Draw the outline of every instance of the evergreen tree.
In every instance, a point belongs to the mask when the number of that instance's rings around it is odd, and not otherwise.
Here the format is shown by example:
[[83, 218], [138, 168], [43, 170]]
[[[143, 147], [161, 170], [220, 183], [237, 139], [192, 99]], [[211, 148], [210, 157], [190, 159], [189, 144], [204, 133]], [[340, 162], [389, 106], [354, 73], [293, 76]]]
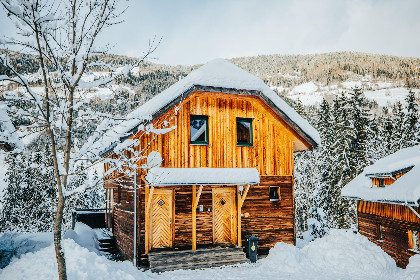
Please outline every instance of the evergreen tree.
[[405, 114], [404, 129], [405, 147], [410, 147], [415, 145], [419, 143], [419, 136], [420, 136], [418, 128], [419, 128], [419, 112], [418, 105], [415, 98], [415, 93], [411, 90], [406, 98], [407, 106], [406, 105], [407, 113]]
[[352, 116], [348, 116], [353, 120], [353, 131], [354, 137], [351, 142], [350, 154], [350, 164], [351, 168], [350, 173], [350, 178], [353, 178], [362, 171], [364, 167], [368, 165], [369, 161], [367, 151], [368, 151], [369, 131], [369, 122], [368, 103], [365, 97], [361, 88], [355, 88], [352, 94], [350, 99], [351, 111]]

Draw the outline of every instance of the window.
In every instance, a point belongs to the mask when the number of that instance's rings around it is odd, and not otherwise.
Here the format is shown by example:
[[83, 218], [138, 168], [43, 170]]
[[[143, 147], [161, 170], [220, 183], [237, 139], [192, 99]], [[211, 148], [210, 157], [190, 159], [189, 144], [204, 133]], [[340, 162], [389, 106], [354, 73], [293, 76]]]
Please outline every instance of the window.
[[383, 178], [378, 178], [378, 186], [381, 187], [385, 187], [385, 182], [384, 184], [385, 179]]
[[409, 245], [409, 249], [412, 250], [419, 252], [419, 232], [417, 231], [408, 230], [408, 237]]
[[236, 122], [237, 130], [237, 145], [240, 146], [252, 146], [252, 119], [248, 118], [237, 118]]
[[383, 229], [382, 224], [377, 224], [377, 240], [379, 241], [383, 241]]
[[281, 200], [280, 191], [280, 187], [276, 186], [270, 186], [269, 188], [270, 192], [269, 197], [270, 195], [270, 201], [279, 201]]
[[207, 144], [209, 143], [208, 138], [208, 116], [196, 115], [191, 115], [190, 118], [190, 144]]

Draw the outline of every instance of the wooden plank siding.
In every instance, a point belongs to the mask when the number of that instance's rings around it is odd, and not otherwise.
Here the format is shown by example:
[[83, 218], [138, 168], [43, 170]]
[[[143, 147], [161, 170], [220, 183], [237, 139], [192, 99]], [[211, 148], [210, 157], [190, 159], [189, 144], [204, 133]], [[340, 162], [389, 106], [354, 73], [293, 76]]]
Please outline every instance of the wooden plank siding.
[[[358, 211], [358, 223], [359, 233], [367, 237], [372, 242], [379, 246], [396, 261], [397, 265], [403, 268], [407, 266], [410, 257], [417, 254], [409, 249], [408, 230], [413, 230], [420, 231], [420, 223], [415, 223], [398, 219], [391, 218], [373, 214], [365, 213]], [[377, 240], [378, 233], [377, 232], [377, 224], [382, 224], [382, 234], [383, 240], [381, 241]]]
[[[261, 175], [293, 175], [293, 151], [294, 143], [300, 141], [298, 136], [288, 128], [287, 124], [272, 110], [257, 97], [228, 94], [204, 93], [194, 93], [184, 100], [180, 107], [172, 109], [159, 118], [152, 122], [154, 128], [163, 128], [163, 123], [168, 122], [169, 127], [176, 126], [177, 128], [168, 133], [159, 135], [151, 133], [140, 132], [130, 138], [140, 139], [140, 149], [143, 155], [147, 155], [152, 151], [157, 151], [162, 155], [163, 161], [162, 167], [185, 168], [203, 167], [222, 168], [240, 168], [253, 167], [257, 168]], [[190, 123], [189, 119], [190, 115], [209, 115], [209, 145], [190, 145], [189, 140]], [[236, 117], [253, 118], [253, 146], [236, 146]]]
[[[138, 150], [146, 157], [151, 151], [158, 151], [163, 157], [162, 167], [183, 168], [205, 167], [214, 168], [256, 168], [261, 176], [261, 185], [251, 186], [242, 207], [241, 219], [242, 229], [241, 235], [243, 244], [250, 233], [259, 237], [259, 253], [267, 253], [279, 240], [293, 245], [295, 241], [294, 220], [293, 171], [293, 152], [296, 145], [310, 149], [310, 145], [292, 130], [289, 125], [258, 97], [230, 94], [203, 92], [195, 92], [176, 106], [151, 123], [154, 128], [165, 128], [175, 126], [177, 128], [165, 134], [148, 133], [141, 131], [129, 138], [139, 140], [140, 144]], [[129, 179], [122, 183], [117, 181], [105, 185], [121, 191], [114, 191], [114, 208], [113, 231], [120, 249], [129, 259], [133, 256], [133, 216], [131, 212], [133, 208], [133, 194], [126, 202], [125, 184], [130, 185]], [[174, 186], [169, 188], [174, 190], [174, 234], [173, 245], [174, 249], [192, 249], [192, 186]], [[213, 224], [213, 215], [212, 188], [221, 186], [204, 186], [198, 203], [203, 206], [204, 211], [196, 213], [197, 221], [196, 230], [197, 247], [212, 244], [213, 240], [212, 228]], [[208, 145], [190, 145], [190, 115], [208, 115], [209, 141]], [[138, 255], [141, 261], [145, 261], [145, 188], [138, 190], [138, 230], [137, 237]], [[237, 117], [252, 119], [253, 135], [253, 146], [236, 146], [236, 121]], [[281, 201], [273, 202], [269, 200], [269, 186], [280, 186]], [[109, 177], [118, 178], [122, 174], [113, 174]], [[144, 159], [139, 165], [146, 164]], [[105, 166], [105, 171], [110, 167]]]
[[[410, 257], [417, 254], [409, 250], [408, 230], [413, 230], [420, 231], [420, 218], [415, 215], [407, 206], [383, 203], [363, 201], [358, 201], [357, 207], [358, 209], [358, 220], [359, 232], [381, 247], [384, 251], [394, 258], [398, 266], [405, 268], [408, 263]], [[382, 225], [383, 240], [378, 242], [377, 237], [378, 236], [377, 227], [378, 223]], [[419, 207], [412, 207], [415, 211], [419, 212]]]

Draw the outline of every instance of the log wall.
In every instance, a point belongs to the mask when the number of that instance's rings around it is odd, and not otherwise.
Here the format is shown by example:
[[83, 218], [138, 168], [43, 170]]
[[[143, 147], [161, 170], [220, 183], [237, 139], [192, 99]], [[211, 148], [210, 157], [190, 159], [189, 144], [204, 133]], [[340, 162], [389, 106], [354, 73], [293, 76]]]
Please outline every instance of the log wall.
[[[408, 207], [400, 205], [394, 205], [383, 203], [378, 203], [359, 201], [358, 204], [358, 216], [359, 232], [373, 242], [379, 246], [395, 260], [398, 266], [405, 268], [408, 263], [410, 257], [417, 254], [409, 249], [408, 230], [420, 231], [420, 220]], [[378, 224], [382, 224], [383, 241], [377, 241], [378, 231]], [[419, 211], [418, 207], [414, 210]]]

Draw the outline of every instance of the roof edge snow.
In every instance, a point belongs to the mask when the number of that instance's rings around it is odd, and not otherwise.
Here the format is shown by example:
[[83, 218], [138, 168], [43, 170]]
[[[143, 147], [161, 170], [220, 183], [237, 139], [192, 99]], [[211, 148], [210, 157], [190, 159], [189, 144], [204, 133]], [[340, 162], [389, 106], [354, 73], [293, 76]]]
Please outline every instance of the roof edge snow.
[[145, 179], [150, 186], [172, 186], [195, 185], [251, 185], [260, 183], [260, 178], [258, 170], [254, 168], [204, 168], [163, 168], [158, 167], [154, 168], [151, 168], [145, 177]]

